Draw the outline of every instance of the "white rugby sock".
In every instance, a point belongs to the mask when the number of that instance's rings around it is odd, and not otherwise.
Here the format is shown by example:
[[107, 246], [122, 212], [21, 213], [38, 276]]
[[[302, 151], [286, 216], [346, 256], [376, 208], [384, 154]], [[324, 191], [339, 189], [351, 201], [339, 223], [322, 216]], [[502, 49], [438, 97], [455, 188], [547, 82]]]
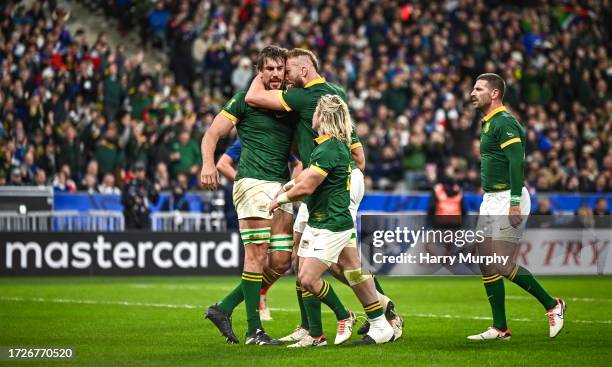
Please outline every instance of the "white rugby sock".
[[386, 319], [384, 315], [382, 315], [373, 319], [368, 319], [370, 323], [370, 329], [367, 334], [369, 336], [377, 343], [384, 343], [388, 341], [394, 334], [393, 329], [389, 323]]

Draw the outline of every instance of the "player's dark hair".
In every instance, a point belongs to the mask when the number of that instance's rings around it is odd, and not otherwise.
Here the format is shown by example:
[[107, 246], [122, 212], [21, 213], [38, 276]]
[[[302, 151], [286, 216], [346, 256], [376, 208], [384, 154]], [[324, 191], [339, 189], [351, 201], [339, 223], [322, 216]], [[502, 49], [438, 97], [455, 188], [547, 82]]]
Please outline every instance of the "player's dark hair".
[[287, 59], [297, 57], [304, 56], [308, 57], [314, 67], [316, 72], [318, 73], [319, 71], [319, 63], [318, 59], [315, 54], [311, 51], [306, 49], [299, 48], [295, 48], [290, 50], [289, 50], [287, 54]]
[[287, 57], [287, 49], [274, 45], [270, 45], [263, 48], [260, 52], [257, 58], [256, 65], [257, 70], [259, 71], [263, 70], [263, 67], [266, 59], [270, 59], [280, 61], [285, 62]]
[[491, 89], [496, 89], [500, 91], [500, 100], [503, 100], [505, 93], [506, 86], [505, 82], [502, 77], [497, 74], [493, 73], [486, 73], [481, 75], [475, 80], [485, 80], [488, 84]]

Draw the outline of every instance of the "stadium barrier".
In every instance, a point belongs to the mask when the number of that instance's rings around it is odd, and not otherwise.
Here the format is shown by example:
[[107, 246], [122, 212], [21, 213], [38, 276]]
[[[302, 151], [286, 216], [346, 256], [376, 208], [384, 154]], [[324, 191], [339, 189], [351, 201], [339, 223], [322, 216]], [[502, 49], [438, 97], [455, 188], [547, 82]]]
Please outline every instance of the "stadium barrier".
[[[424, 213], [428, 210], [431, 194], [427, 192], [393, 193], [369, 192], [364, 197], [360, 206], [360, 212], [401, 212]], [[80, 192], [78, 193], [54, 193], [53, 198], [53, 208], [57, 210], [76, 210], [83, 211], [96, 210], [123, 211], [120, 195], [90, 194]], [[541, 197], [547, 197], [551, 202], [553, 212], [568, 213], [574, 213], [580, 206], [585, 204], [593, 208], [597, 199], [603, 197], [608, 200], [608, 204], [612, 209], [612, 193], [595, 194], [577, 193], [538, 193], [532, 195], [532, 212], [537, 206], [537, 200]], [[209, 212], [223, 209], [224, 200], [218, 198], [212, 192], [190, 192], [185, 195], [191, 212]], [[464, 200], [465, 208], [468, 213], [477, 213], [483, 196], [476, 193], [464, 193]], [[162, 211], [171, 202], [169, 193], [162, 193], [158, 202], [150, 208], [152, 212]]]
[[58, 231], [81, 232], [104, 231], [112, 232], [125, 230], [124, 215], [120, 212], [93, 210], [85, 212], [81, 212], [74, 210], [63, 210], [59, 211], [36, 211], [24, 213], [8, 212], [0, 212], [0, 232], [43, 232]]
[[227, 230], [224, 212], [201, 213], [183, 212], [175, 211], [173, 212], [159, 212], [150, 214], [152, 230], [155, 232], [198, 232], [202, 231], [211, 232], [219, 232]]

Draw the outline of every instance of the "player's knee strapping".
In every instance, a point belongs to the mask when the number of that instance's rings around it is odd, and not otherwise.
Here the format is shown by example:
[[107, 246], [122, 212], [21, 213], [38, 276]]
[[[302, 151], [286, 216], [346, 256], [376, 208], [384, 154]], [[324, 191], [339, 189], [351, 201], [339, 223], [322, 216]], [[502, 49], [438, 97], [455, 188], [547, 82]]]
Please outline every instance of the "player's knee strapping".
[[253, 244], [258, 244], [269, 243], [271, 239], [271, 227], [263, 227], [265, 228], [251, 229], [241, 229], [240, 232], [241, 238], [244, 245]]
[[360, 268], [358, 269], [346, 270], [343, 272], [346, 279], [350, 286], [354, 286], [366, 281], [369, 279], [373, 279], [371, 274], [363, 274], [362, 269]]
[[271, 236], [269, 251], [293, 251], [293, 234], [275, 234]]

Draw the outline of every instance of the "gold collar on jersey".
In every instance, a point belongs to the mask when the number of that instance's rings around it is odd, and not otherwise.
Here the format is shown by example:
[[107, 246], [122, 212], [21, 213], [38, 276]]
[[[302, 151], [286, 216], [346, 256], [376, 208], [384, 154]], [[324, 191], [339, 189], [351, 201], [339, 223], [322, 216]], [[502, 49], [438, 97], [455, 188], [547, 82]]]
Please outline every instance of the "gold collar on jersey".
[[303, 88], [308, 88], [312, 86], [317, 84], [321, 84], [326, 83], [326, 79], [324, 77], [320, 77], [315, 79], [314, 79], [309, 82], [303, 86], [305, 87]]
[[322, 135], [314, 139], [317, 145], [319, 145], [328, 140], [331, 138], [329, 135]]
[[493, 116], [500, 112], [506, 112], [507, 110], [507, 108], [503, 105], [495, 109], [486, 115], [483, 119], [484, 122], [488, 122]]

